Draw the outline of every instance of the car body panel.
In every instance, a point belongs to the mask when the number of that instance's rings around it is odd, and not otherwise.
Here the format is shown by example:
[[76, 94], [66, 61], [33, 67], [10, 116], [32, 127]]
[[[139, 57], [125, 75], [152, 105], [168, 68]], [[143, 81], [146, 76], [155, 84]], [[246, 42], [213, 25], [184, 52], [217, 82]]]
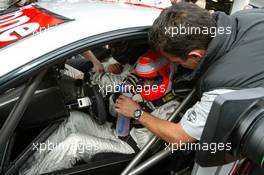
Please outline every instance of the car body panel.
[[55, 27], [44, 29], [36, 34], [25, 38], [6, 47], [0, 49], [0, 59], [3, 59], [0, 65], [0, 77], [30, 62], [43, 55], [68, 44], [78, 41], [87, 37], [96, 35], [120, 29], [132, 28], [135, 27], [150, 26], [162, 10], [154, 8], [138, 7], [131, 5], [119, 3], [105, 2], [97, 2], [85, 0], [79, 0], [71, 3], [59, 2], [39, 3], [35, 4], [52, 12], [63, 16], [73, 20]]

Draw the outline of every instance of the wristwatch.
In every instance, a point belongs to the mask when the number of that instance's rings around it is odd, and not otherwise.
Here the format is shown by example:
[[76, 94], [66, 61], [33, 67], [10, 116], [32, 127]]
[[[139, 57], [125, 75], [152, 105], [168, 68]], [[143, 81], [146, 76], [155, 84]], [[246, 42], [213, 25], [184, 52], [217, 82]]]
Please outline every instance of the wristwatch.
[[135, 110], [135, 111], [132, 118], [136, 119], [134, 120], [139, 120], [142, 115], [144, 114], [144, 111], [142, 109], [139, 109]]

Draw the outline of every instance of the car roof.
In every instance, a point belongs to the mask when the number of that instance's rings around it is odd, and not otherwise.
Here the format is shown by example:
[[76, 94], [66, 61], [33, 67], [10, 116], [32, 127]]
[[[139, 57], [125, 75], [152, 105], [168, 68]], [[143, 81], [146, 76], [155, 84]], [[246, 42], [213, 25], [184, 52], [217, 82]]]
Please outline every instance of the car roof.
[[72, 20], [46, 30], [44, 30], [36, 35], [32, 35], [20, 40], [0, 49], [0, 57], [1, 61], [0, 68], [0, 77], [43, 55], [68, 44], [82, 39], [91, 36], [115, 30], [136, 27], [151, 26], [153, 22], [159, 14], [161, 10], [159, 9], [147, 7], [139, 7], [134, 5], [121, 3], [91, 1], [87, 0], [75, 0], [77, 1], [60, 2], [36, 3], [35, 5], [62, 16], [63, 16]]

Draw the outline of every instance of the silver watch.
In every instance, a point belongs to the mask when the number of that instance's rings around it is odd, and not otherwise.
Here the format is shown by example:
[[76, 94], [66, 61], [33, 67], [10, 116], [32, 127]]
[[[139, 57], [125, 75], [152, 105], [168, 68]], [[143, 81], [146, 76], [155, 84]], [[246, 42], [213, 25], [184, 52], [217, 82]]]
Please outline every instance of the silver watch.
[[139, 119], [144, 113], [145, 112], [141, 109], [137, 109], [137, 111], [136, 109], [133, 115], [133, 117], [135, 120], [139, 120]]

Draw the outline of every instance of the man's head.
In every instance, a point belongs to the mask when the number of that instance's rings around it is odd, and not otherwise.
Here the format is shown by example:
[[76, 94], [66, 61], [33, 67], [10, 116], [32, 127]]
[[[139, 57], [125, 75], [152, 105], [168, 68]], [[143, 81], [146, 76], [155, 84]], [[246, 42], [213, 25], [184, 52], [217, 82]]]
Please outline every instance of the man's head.
[[179, 64], [186, 68], [192, 69], [196, 68], [199, 62], [204, 56], [209, 43], [212, 39], [212, 36], [210, 32], [202, 32], [206, 29], [210, 30], [211, 28], [215, 28], [216, 22], [209, 12], [201, 8], [194, 4], [190, 3], [179, 3], [168, 8], [163, 10], [160, 15], [155, 21], [149, 33], [149, 40], [150, 44], [154, 50], [160, 53], [172, 62]]

